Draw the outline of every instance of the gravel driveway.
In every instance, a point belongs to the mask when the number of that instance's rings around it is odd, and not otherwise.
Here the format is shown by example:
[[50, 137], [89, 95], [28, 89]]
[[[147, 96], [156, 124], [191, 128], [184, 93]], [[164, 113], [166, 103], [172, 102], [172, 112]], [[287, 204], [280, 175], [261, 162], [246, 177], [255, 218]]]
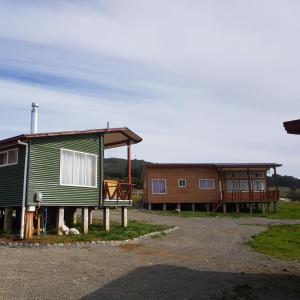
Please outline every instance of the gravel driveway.
[[[253, 218], [242, 219], [220, 218], [185, 218], [161, 216], [132, 209], [129, 213], [129, 218], [159, 224], [179, 225], [179, 230], [160, 238], [147, 239], [137, 244], [111, 247], [102, 247], [42, 249], [24, 249], [0, 248], [0, 299], [20, 298], [27, 299], [76, 299], [80, 298], [93, 299], [300, 299], [300, 263], [282, 261], [256, 253], [245, 244], [251, 236], [265, 230], [266, 224], [300, 223], [300, 222], [283, 221]], [[112, 214], [114, 219], [120, 218], [120, 212], [114, 210]]]

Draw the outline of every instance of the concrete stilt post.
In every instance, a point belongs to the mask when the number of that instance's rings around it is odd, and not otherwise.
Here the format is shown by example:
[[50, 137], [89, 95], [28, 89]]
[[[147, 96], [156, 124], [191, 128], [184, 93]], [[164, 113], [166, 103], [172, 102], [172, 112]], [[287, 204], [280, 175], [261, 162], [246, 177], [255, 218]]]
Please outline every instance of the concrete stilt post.
[[127, 207], [122, 207], [122, 226], [126, 228], [128, 225], [128, 211]]
[[194, 213], [195, 209], [195, 203], [192, 203], [192, 210]]
[[266, 210], [265, 203], [260, 204], [262, 205], [262, 213], [265, 214], [266, 212]]
[[163, 206], [163, 211], [166, 211], [166, 203], [164, 203]]
[[151, 211], [152, 207], [151, 208], [151, 204], [148, 204], [148, 210]]
[[109, 231], [110, 229], [110, 211], [109, 207], [104, 207], [103, 210], [103, 215], [104, 229], [105, 231]]
[[181, 210], [181, 204], [179, 202], [177, 205], [177, 209], [180, 210]]
[[56, 230], [58, 235], [63, 235], [62, 227], [64, 224], [64, 207], [59, 207], [57, 210], [57, 221]]
[[210, 211], [210, 207], [208, 202], [206, 205], [206, 211], [209, 212]]
[[72, 211], [71, 221], [72, 225], [78, 224], [77, 223], [77, 208], [74, 208]]
[[250, 212], [252, 215], [253, 211], [253, 206], [251, 202], [249, 205]]
[[4, 224], [3, 231], [6, 233], [11, 233], [12, 231], [12, 217], [13, 209], [11, 208], [5, 208], [4, 213]]
[[92, 225], [93, 223], [93, 210], [91, 209], [89, 209], [89, 225]]
[[240, 207], [239, 203], [236, 203], [236, 212], [239, 213], [240, 211]]
[[226, 204], [226, 203], [223, 203], [223, 213], [226, 213], [226, 207], [227, 209]]
[[89, 219], [89, 210], [86, 206], [85, 208], [82, 208], [81, 220], [82, 230], [83, 234], [87, 234], [88, 233]]

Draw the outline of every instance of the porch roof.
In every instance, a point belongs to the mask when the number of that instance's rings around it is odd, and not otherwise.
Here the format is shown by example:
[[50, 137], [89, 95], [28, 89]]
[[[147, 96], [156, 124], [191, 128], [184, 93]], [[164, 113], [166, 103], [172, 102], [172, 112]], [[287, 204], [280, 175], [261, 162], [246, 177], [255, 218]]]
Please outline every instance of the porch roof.
[[292, 134], [300, 134], [300, 119], [296, 120], [295, 120], [284, 122], [283, 124], [287, 133]]
[[273, 163], [154, 163], [152, 164], [150, 163], [145, 166], [148, 168], [187, 168], [208, 167], [213, 167], [225, 169], [248, 169], [246, 168], [253, 169], [269, 169], [273, 167], [278, 167], [282, 166], [281, 164]]
[[12, 145], [17, 144], [18, 140], [23, 141], [28, 141], [32, 139], [38, 138], [42, 138], [62, 136], [84, 135], [95, 134], [95, 133], [104, 134], [104, 144], [106, 149], [124, 146], [130, 144], [135, 144], [141, 142], [142, 138], [132, 131], [126, 127], [121, 128], [101, 129], [86, 130], [78, 131], [70, 131], [54, 132], [31, 134], [25, 134], [6, 139], [0, 141], [0, 147], [4, 147]]

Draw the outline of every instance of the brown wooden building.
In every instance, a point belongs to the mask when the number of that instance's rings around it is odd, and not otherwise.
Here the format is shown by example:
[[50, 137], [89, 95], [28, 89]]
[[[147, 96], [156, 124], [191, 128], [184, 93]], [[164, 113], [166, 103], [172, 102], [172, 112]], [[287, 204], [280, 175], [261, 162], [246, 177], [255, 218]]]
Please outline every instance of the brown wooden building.
[[[148, 209], [151, 209], [152, 205], [162, 204], [164, 210], [171, 204], [176, 205], [179, 210], [182, 204], [189, 204], [194, 211], [197, 205], [201, 204], [205, 206], [207, 210], [211, 210], [216, 211], [222, 208], [225, 213], [228, 205], [233, 206], [238, 212], [241, 207], [247, 207], [252, 213], [253, 204], [260, 204], [263, 211], [265, 210], [265, 205], [269, 206], [270, 202], [275, 204], [279, 199], [279, 193], [276, 180], [276, 169], [281, 164], [269, 163], [256, 163], [242, 164], [228, 163], [210, 164], [146, 164], [144, 171], [144, 204], [148, 205]], [[267, 178], [267, 172], [273, 169], [275, 176], [275, 188], [269, 190]]]

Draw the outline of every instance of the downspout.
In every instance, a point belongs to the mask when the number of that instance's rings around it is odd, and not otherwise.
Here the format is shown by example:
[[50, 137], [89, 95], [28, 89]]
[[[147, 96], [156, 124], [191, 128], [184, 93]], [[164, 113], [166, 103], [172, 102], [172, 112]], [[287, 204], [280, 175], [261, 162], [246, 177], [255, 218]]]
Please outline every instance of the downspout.
[[28, 147], [29, 147], [28, 143], [22, 142], [19, 140], [18, 139], [18, 144], [25, 146], [25, 159], [24, 172], [23, 191], [22, 205], [21, 218], [20, 238], [20, 239], [24, 239], [25, 212], [26, 199], [27, 185], [28, 164]]

